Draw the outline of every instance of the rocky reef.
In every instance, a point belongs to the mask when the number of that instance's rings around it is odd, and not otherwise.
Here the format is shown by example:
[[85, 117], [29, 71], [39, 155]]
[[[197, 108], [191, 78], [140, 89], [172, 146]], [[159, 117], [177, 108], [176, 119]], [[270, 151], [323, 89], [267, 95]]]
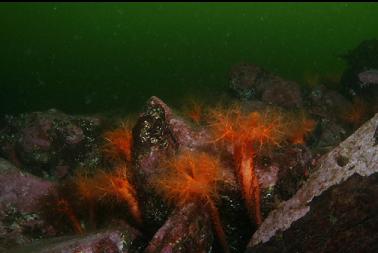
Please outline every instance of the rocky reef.
[[[132, 149], [131, 161], [123, 160], [128, 165], [127, 172], [130, 184], [126, 190], [135, 195], [142, 215], [141, 223], [135, 221], [129, 201], [122, 203], [121, 195], [103, 184], [121, 184], [121, 175], [116, 173], [110, 174], [98, 174], [89, 166], [87, 172], [78, 177], [74, 170], [81, 170], [72, 166], [73, 172], [67, 175], [74, 183], [64, 183], [68, 179], [59, 177], [41, 179], [17, 168], [6, 160], [2, 160], [1, 189], [2, 211], [1, 215], [2, 249], [18, 246], [13, 252], [60, 252], [75, 252], [86, 249], [90, 252], [176, 252], [242, 252], [246, 246], [248, 252], [265, 252], [269, 250], [287, 248], [287, 252], [299, 248], [305, 250], [307, 245], [318, 242], [316, 234], [307, 238], [308, 244], [296, 238], [295, 232], [304, 230], [309, 237], [317, 229], [305, 230], [310, 226], [322, 226], [327, 222], [329, 229], [329, 241], [344, 238], [346, 234], [335, 234], [335, 230], [342, 231], [337, 226], [347, 226], [368, 218], [374, 223], [374, 215], [367, 210], [374, 207], [363, 206], [361, 198], [374, 197], [374, 171], [377, 155], [374, 135], [378, 124], [377, 115], [355, 133], [326, 155], [316, 150], [318, 143], [311, 140], [317, 130], [311, 123], [309, 134], [304, 130], [295, 136], [290, 132], [284, 135], [284, 145], [256, 149], [252, 163], [260, 190], [259, 205], [261, 209], [261, 226], [255, 219], [251, 219], [240, 182], [234, 169], [236, 149], [233, 143], [214, 141], [215, 136], [209, 124], [195, 125], [177, 114], [159, 98], [152, 97], [132, 127], [132, 144], [121, 144]], [[213, 195], [215, 202], [202, 201], [204, 194], [180, 205], [165, 201], [166, 197], [156, 187], [156, 179], [172, 170], [169, 160], [185, 153], [202, 152], [217, 156], [222, 167], [222, 179], [217, 187], [220, 192]], [[80, 229], [72, 225], [64, 228], [44, 216], [41, 200], [53, 203], [66, 203], [63, 210], [64, 215], [60, 215], [61, 222], [76, 224]], [[98, 163], [115, 169], [120, 160], [104, 161], [103, 152], [97, 151]], [[249, 112], [247, 107], [238, 112], [249, 117], [259, 117], [256, 111]], [[95, 215], [79, 207], [82, 201], [93, 207]], [[36, 166], [37, 162], [20, 158], [22, 168], [29, 163]], [[184, 188], [196, 194], [203, 194], [203, 188]], [[58, 189], [58, 199], [47, 198], [53, 189]], [[355, 245], [355, 249], [371, 249], [370, 241], [359, 248]], [[353, 194], [352, 186], [361, 189], [364, 193]], [[92, 189], [92, 195], [84, 195], [83, 189]], [[90, 188], [85, 182], [97, 185], [102, 189]], [[235, 134], [241, 135], [243, 129], [234, 128]], [[83, 148], [83, 158], [92, 150]], [[339, 197], [344, 192], [349, 192], [348, 199]], [[211, 123], [211, 113], [220, 112], [218, 108], [207, 115]], [[357, 231], [366, 231], [359, 236], [372, 232], [351, 227]], [[107, 136], [106, 129], [97, 137]], [[259, 131], [255, 130], [254, 139], [260, 136]], [[97, 220], [94, 227], [89, 216]], [[324, 222], [318, 221], [325, 211]], [[63, 209], [49, 209], [52, 213]], [[40, 166], [41, 171], [46, 171], [46, 166]], [[115, 195], [114, 200], [106, 197]], [[200, 187], [206, 187], [205, 180]], [[40, 121], [34, 121], [38, 127]], [[356, 172], [365, 177], [356, 176]], [[59, 189], [62, 183], [67, 185]], [[300, 117], [293, 117], [299, 122]], [[33, 169], [33, 174], [40, 174]], [[356, 210], [355, 205], [362, 207]], [[63, 155], [64, 152], [52, 156]], [[266, 119], [264, 125], [270, 121]], [[8, 136], [9, 130], [4, 132]], [[344, 212], [336, 210], [349, 210]]]
[[[216, 105], [196, 104], [187, 111], [180, 111], [154, 96], [149, 99], [136, 119], [120, 117], [69, 115], [54, 109], [46, 111], [3, 116], [0, 122], [0, 252], [20, 253], [25, 252], [114, 252], [147, 253], [170, 252], [184, 253], [213, 252], [377, 252], [377, 208], [378, 152], [377, 148], [378, 116], [374, 100], [361, 92], [354, 97], [321, 84], [310, 87], [304, 87], [254, 64], [242, 63], [234, 66], [230, 72], [230, 88], [234, 97], [225, 103]], [[363, 45], [349, 53], [347, 59], [354, 59]]]

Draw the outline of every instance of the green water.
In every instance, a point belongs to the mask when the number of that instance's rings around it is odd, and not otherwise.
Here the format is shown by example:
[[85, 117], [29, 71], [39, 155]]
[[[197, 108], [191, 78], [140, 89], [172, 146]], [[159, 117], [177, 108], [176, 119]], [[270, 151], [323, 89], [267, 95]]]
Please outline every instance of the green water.
[[87, 113], [114, 110], [125, 112], [138, 111], [149, 96], [156, 95], [173, 105], [179, 105], [184, 98], [192, 96], [206, 98], [217, 96], [226, 90], [228, 70], [233, 64], [244, 61], [260, 65], [287, 78], [301, 81], [305, 72], [336, 73], [343, 70], [344, 64], [337, 56], [357, 46], [361, 41], [378, 37], [378, 5], [374, 3], [110, 3], [19, 4], [1, 3], [0, 8], [1, 37], [0, 42], [0, 113], [14, 113], [46, 109], [54, 107], [69, 113]]

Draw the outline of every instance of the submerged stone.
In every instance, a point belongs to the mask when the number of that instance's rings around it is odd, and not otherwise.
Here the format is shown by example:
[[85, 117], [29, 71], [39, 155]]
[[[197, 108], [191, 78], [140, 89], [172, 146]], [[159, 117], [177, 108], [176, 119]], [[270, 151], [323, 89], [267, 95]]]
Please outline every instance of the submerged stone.
[[121, 227], [119, 228], [107, 229], [80, 236], [67, 236], [50, 239], [42, 240], [33, 244], [7, 251], [10, 253], [74, 253], [80, 252], [95, 253], [131, 253], [138, 252], [134, 245], [141, 233], [130, 227]]
[[[102, 122], [100, 118], [96, 117], [74, 116], [68, 115], [53, 109], [43, 112], [35, 112], [5, 117], [0, 137], [0, 154], [7, 158], [24, 169], [36, 175], [41, 176], [64, 177], [69, 171], [73, 169], [80, 163], [95, 165], [99, 160], [99, 156], [93, 155], [97, 147], [97, 140], [99, 135]], [[63, 166], [66, 169], [62, 170]]]
[[[376, 212], [370, 210], [376, 210], [377, 187], [378, 157], [378, 148], [375, 144], [374, 132], [378, 123], [378, 113], [371, 120], [366, 123], [337, 147], [320, 159], [318, 168], [292, 198], [283, 203], [275, 210], [271, 212], [253, 236], [246, 252], [289, 252], [298, 251], [302, 252], [311, 251], [352, 252], [368, 251], [373, 253], [376, 248], [376, 240], [378, 236], [378, 232], [375, 228], [378, 224]], [[339, 244], [339, 248], [334, 246]]]

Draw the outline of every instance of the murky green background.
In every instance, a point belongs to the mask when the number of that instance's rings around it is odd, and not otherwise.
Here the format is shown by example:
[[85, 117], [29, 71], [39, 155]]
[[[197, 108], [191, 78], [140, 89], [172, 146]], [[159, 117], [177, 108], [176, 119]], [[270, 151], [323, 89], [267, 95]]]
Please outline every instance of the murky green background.
[[260, 65], [287, 78], [302, 81], [305, 72], [322, 73], [337, 73], [343, 69], [343, 63], [337, 56], [356, 46], [363, 40], [378, 37], [378, 5], [374, 3], [145, 3], [90, 3], [12, 4], [1, 3], [0, 8], [0, 113], [13, 113], [46, 109], [54, 107], [69, 113], [85, 113], [115, 110], [126, 112], [140, 110], [146, 99], [152, 95], [157, 95], [173, 105], [178, 105], [186, 97], [194, 96], [206, 98], [219, 95], [227, 89], [227, 77], [230, 66], [241, 61], [246, 61]]

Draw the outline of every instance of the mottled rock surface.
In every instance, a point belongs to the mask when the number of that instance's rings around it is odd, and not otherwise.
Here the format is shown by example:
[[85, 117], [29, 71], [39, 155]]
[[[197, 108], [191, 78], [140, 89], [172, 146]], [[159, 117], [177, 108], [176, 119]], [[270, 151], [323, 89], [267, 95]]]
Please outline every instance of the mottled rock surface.
[[174, 252], [178, 253], [182, 252], [189, 253], [203, 253], [210, 252], [213, 244], [213, 239], [212, 226], [208, 214], [196, 204], [192, 203], [180, 208], [177, 208], [163, 226], [159, 229], [150, 242], [144, 253]]
[[[312, 201], [318, 196], [319, 202], [323, 202], [326, 208], [333, 201], [339, 199], [333, 195], [341, 196], [340, 191], [337, 187], [344, 187], [348, 186], [349, 191], [354, 191], [352, 187], [353, 183], [345, 182], [349, 179], [354, 181], [357, 187], [361, 186], [354, 196], [352, 193], [350, 197], [351, 203], [343, 203], [347, 198], [338, 200], [340, 208], [344, 206], [358, 208], [361, 204], [361, 217], [356, 219], [356, 222], [365, 215], [368, 220], [376, 221], [376, 215], [369, 216], [366, 212], [366, 204], [363, 204], [364, 201], [372, 201], [376, 199], [376, 189], [374, 185], [375, 176], [370, 176], [378, 172], [378, 147], [375, 143], [375, 139], [374, 135], [378, 124], [378, 114], [377, 114], [338, 146], [320, 159], [318, 168], [292, 198], [280, 205], [276, 210], [272, 211], [252, 237], [247, 252], [261, 252], [253, 250], [257, 247], [263, 252], [269, 251], [269, 246], [263, 250], [262, 245], [279, 236], [280, 231], [287, 231], [295, 229], [293, 225], [296, 221], [301, 222], [305, 219], [311, 219], [311, 212], [315, 211], [316, 201]], [[351, 215], [350, 221], [353, 221], [353, 211], [345, 210], [332, 219], [340, 219], [346, 224], [348, 224], [348, 219], [343, 220], [343, 215]], [[366, 226], [364, 231], [377, 231], [368, 227], [372, 225], [367, 221]], [[310, 238], [313, 234], [307, 234], [305, 229], [303, 235]], [[364, 240], [374, 240], [374, 234]], [[332, 194], [330, 187], [334, 187], [336, 193]], [[357, 245], [356, 241], [351, 241], [350, 246]], [[327, 190], [332, 197], [326, 198]], [[324, 229], [323, 225], [320, 225], [319, 231]], [[369, 194], [361, 194], [364, 190]], [[320, 247], [315, 252], [322, 251]], [[310, 246], [307, 250], [312, 251]], [[371, 245], [369, 241], [366, 245]], [[367, 184], [366, 188], [362, 187]], [[344, 243], [348, 243], [347, 239]]]
[[154, 191], [151, 185], [153, 181], [161, 172], [160, 163], [168, 157], [174, 155], [178, 148], [178, 143], [167, 121], [167, 117], [170, 113], [170, 109], [158, 98], [152, 97], [147, 103], [144, 110], [140, 115], [133, 129], [133, 155], [134, 167], [133, 172], [139, 198], [143, 200], [141, 203], [141, 208], [144, 215], [144, 221], [152, 231], [157, 230], [164, 222], [167, 217], [169, 210], [162, 200], [157, 195]]
[[36, 200], [48, 192], [49, 188], [54, 184], [50, 182], [39, 178], [29, 174], [30, 173], [23, 172], [7, 161], [0, 158], [0, 206], [2, 210], [6, 205], [11, 205], [17, 208], [18, 210], [27, 212], [36, 210], [34, 205]]
[[378, 39], [370, 39], [362, 42], [355, 48], [346, 53], [343, 57], [345, 61], [347, 66], [343, 73], [341, 80], [344, 89], [344, 93], [349, 96], [361, 96], [367, 99], [373, 99], [376, 101], [378, 98], [378, 85], [375, 84], [371, 85], [361, 85], [363, 84], [359, 79], [359, 74], [364, 71], [373, 69], [378, 70]]
[[318, 133], [316, 137], [317, 137], [314, 141], [314, 149], [324, 154], [325, 153], [331, 150], [343, 140], [348, 136], [349, 131], [344, 127], [340, 124], [333, 120], [332, 120], [324, 118], [319, 121], [319, 122], [318, 126], [316, 130]]
[[314, 165], [315, 159], [309, 148], [304, 145], [292, 145], [286, 147], [280, 152], [275, 152], [272, 156], [272, 163], [278, 167], [277, 180], [275, 184], [275, 192], [280, 200], [286, 200], [290, 198], [295, 194], [302, 184], [308, 177]]
[[268, 104], [279, 106], [286, 108], [298, 108], [302, 106], [302, 95], [300, 87], [296, 82], [287, 80], [275, 75], [273, 75], [265, 81], [266, 88], [263, 92], [261, 98], [262, 101]]
[[281, 252], [285, 253], [296, 252], [378, 252], [378, 200], [378, 173], [374, 173], [372, 176], [365, 177], [355, 174], [342, 183], [331, 187], [322, 194], [314, 199], [309, 205], [310, 211], [302, 218], [294, 222], [291, 227], [283, 232], [279, 232], [266, 243], [258, 245], [247, 250], [248, 253], [257, 252]]
[[230, 89], [235, 93], [238, 98], [245, 101], [248, 100], [261, 100], [266, 103], [287, 108], [294, 108], [302, 106], [302, 93], [299, 85], [293, 81], [286, 80], [254, 64], [243, 63], [235, 65], [231, 68], [229, 84]]
[[35, 112], [22, 114], [15, 116], [7, 116], [3, 119], [2, 126], [0, 130], [0, 154], [15, 164], [36, 175], [41, 176], [45, 176], [64, 177], [71, 169], [75, 167], [81, 162], [87, 164], [97, 164], [99, 157], [93, 154], [96, 150], [96, 139], [99, 135], [99, 131], [101, 124], [100, 118], [93, 117], [75, 116], [67, 115], [54, 109], [43, 112]]
[[38, 212], [38, 207], [37, 203], [39, 199], [47, 194], [53, 183], [36, 177], [20, 170], [6, 160], [0, 158], [0, 250], [10, 247], [27, 243], [44, 236], [51, 236], [54, 232], [51, 227], [47, 226], [41, 218]]
[[347, 113], [347, 108], [353, 107], [351, 101], [338, 92], [334, 90], [327, 89], [324, 85], [320, 85], [315, 87], [309, 92], [306, 103], [307, 109], [310, 114], [323, 118], [329, 119], [335, 119], [342, 120], [344, 115]]
[[46, 240], [42, 240], [36, 243], [23, 247], [14, 249], [6, 252], [15, 253], [75, 253], [79, 252], [94, 253], [131, 253], [138, 252], [134, 244], [137, 239], [140, 235], [140, 233], [131, 227], [121, 227], [123, 228], [110, 229], [80, 236], [68, 236], [55, 238]]
[[244, 100], [248, 100], [254, 98], [259, 95], [261, 96], [261, 88], [264, 78], [268, 74], [265, 70], [255, 64], [241, 63], [232, 67], [230, 72], [230, 76], [229, 85], [231, 89], [240, 99]]

